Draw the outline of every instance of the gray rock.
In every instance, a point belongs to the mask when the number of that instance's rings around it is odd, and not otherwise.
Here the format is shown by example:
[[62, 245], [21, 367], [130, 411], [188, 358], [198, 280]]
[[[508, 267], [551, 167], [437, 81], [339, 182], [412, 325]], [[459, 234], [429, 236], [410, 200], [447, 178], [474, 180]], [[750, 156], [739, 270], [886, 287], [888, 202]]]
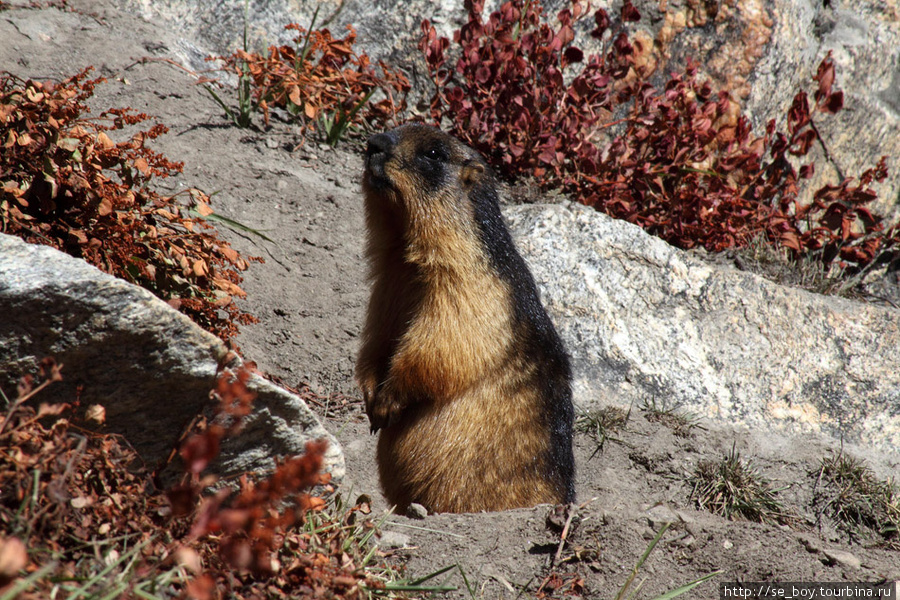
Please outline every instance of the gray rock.
[[575, 375], [575, 402], [583, 410], [611, 403], [627, 406], [649, 398], [714, 420], [753, 428], [822, 433], [895, 453], [900, 441], [900, 311], [777, 285], [754, 274], [706, 264], [627, 223], [613, 220], [589, 208], [574, 204], [517, 206], [505, 212], [520, 249], [531, 266], [545, 302], [572, 356]]
[[669, 524], [677, 523], [681, 521], [681, 516], [674, 510], [665, 504], [657, 504], [647, 509], [646, 514], [648, 523], [653, 530], [657, 531], [663, 526]]
[[[208, 405], [218, 366], [228, 353], [223, 343], [147, 291], [99, 271], [83, 261], [44, 246], [31, 245], [11, 236], [0, 236], [0, 388], [10, 393], [21, 375], [34, 371], [39, 360], [50, 355], [63, 365], [63, 381], [51, 385], [37, 400], [42, 401], [72, 401], [79, 396], [83, 405], [100, 404], [106, 407], [107, 430], [123, 434], [150, 466], [166, 456], [189, 421]], [[324, 438], [331, 442], [325, 464], [336, 480], [344, 475], [344, 458], [338, 442], [325, 430], [302, 400], [255, 375], [248, 386], [259, 394], [242, 434], [223, 443], [219, 470], [228, 473], [270, 469], [274, 457], [303, 453], [306, 440]]]
[[253, 0], [245, 13], [245, 0], [222, 0], [214, 4], [200, 3], [190, 0], [116, 0], [121, 8], [137, 13], [148, 19], [161, 19], [176, 25], [190, 44], [206, 48], [213, 53], [224, 54], [243, 47], [245, 15], [246, 13], [248, 48], [259, 52], [274, 44], [292, 44], [298, 32], [284, 29], [291, 22], [308, 29], [315, 18], [315, 29], [326, 27], [337, 37], [343, 37], [351, 24], [357, 31], [359, 48], [372, 56], [385, 59], [391, 57], [398, 62], [407, 62], [416, 49], [422, 20], [427, 18], [435, 23], [443, 35], [451, 36], [454, 29], [464, 23], [466, 14], [461, 0], [451, 0], [438, 3], [422, 0], [375, 2], [360, 0], [341, 0], [334, 2], [322, 2], [318, 0]]
[[824, 555], [823, 562], [829, 565], [833, 565], [837, 564], [854, 569], [861, 569], [861, 563], [860, 559], [851, 553], [846, 551], [835, 549], [824, 549], [823, 552]]
[[897, 4], [863, 0], [849, 0], [826, 2], [775, 0], [772, 5], [759, 7], [772, 23], [771, 38], [756, 60], [751, 61], [745, 105], [759, 128], [772, 118], [783, 128], [786, 113], [797, 90], [808, 90], [811, 103], [815, 84], [812, 80], [820, 61], [831, 51], [836, 68], [836, 85], [845, 92], [844, 109], [834, 116], [813, 115], [834, 161], [826, 161], [819, 147], [810, 155], [816, 158], [816, 172], [806, 189], [811, 192], [826, 183], [840, 183], [840, 174], [856, 177], [876, 163], [881, 156], [889, 156], [889, 177], [884, 183], [873, 186], [879, 192], [880, 210], [887, 212], [900, 204], [900, 174], [896, 160], [900, 155], [900, 136], [895, 135], [900, 125], [900, 23]]
[[410, 518], [420, 520], [425, 518], [428, 516], [428, 512], [426, 508], [420, 504], [416, 503], [412, 503], [408, 506], [406, 515]]
[[805, 534], [798, 534], [798, 539], [808, 552], [812, 554], [818, 553], [822, 551], [822, 540], [817, 537], [817, 536]]
[[378, 545], [383, 548], [394, 549], [409, 547], [411, 543], [410, 537], [408, 535], [394, 531], [383, 531], [380, 537], [377, 538]]

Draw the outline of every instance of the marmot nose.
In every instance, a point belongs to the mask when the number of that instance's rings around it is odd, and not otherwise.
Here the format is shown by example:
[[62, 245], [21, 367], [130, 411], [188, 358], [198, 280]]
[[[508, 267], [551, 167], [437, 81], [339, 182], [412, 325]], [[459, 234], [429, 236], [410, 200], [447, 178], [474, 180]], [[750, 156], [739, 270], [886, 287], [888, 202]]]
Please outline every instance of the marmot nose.
[[366, 155], [369, 158], [379, 154], [387, 154], [397, 144], [397, 137], [395, 133], [391, 132], [386, 132], [369, 137]]
[[377, 186], [384, 185], [388, 180], [385, 170], [385, 166], [391, 155], [391, 151], [398, 144], [398, 136], [392, 131], [379, 134], [369, 137], [366, 155], [366, 164], [367, 172], [371, 177], [370, 181]]

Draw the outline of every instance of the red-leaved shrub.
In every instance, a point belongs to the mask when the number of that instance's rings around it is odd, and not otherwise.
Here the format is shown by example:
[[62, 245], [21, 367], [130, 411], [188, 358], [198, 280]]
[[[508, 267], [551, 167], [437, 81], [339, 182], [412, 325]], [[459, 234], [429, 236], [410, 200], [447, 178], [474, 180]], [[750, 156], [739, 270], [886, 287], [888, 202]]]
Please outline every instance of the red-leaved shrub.
[[[232, 297], [243, 297], [240, 272], [247, 268], [247, 261], [220, 236], [203, 217], [211, 213], [209, 196], [193, 188], [186, 197], [160, 195], [154, 189], [153, 180], [180, 173], [182, 166], [148, 147], [147, 143], [168, 131], [161, 123], [142, 129], [136, 128], [151, 117], [128, 108], [110, 109], [91, 119], [87, 102], [103, 79], [88, 79], [89, 68], [60, 83], [25, 81], [11, 74], [0, 75], [0, 232], [17, 236], [29, 242], [48, 245], [85, 260], [108, 273], [144, 287], [191, 317], [207, 330], [227, 340], [235, 334], [239, 323], [253, 322], [253, 317], [237, 308]], [[109, 134], [128, 128], [132, 132], [124, 141], [115, 142]]]
[[574, 22], [589, 17], [585, 2], [576, 0], [558, 14], [556, 27], [545, 20], [539, 1], [509, 0], [485, 20], [481, 0], [467, 0], [468, 21], [454, 36], [456, 60], [450, 60], [450, 42], [425, 20], [420, 44], [436, 87], [429, 112], [436, 122], [446, 121], [453, 133], [478, 150], [508, 178], [533, 177], [545, 188], [560, 188], [573, 197], [608, 214], [641, 225], [644, 229], [683, 249], [699, 246], [715, 251], [742, 246], [761, 236], [788, 249], [794, 258], [812, 254], [828, 266], [836, 265], [851, 273], [898, 257], [900, 230], [867, 208], [877, 198], [870, 185], [887, 177], [885, 158], [859, 176], [817, 189], [808, 205], [799, 201], [800, 186], [813, 172], [813, 162], [795, 167], [821, 139], [814, 118], [841, 110], [844, 95], [834, 87], [835, 71], [830, 55], [819, 64], [812, 104], [804, 91], [797, 92], [787, 117], [785, 134], [771, 120], [760, 137], [726, 91], [717, 92], [697, 75], [697, 65], [689, 63], [682, 73], [672, 75], [660, 89], [650, 83], [649, 48], [627, 35], [624, 24], [641, 19], [636, 7], [625, 0], [616, 24], [602, 8], [594, 11], [591, 35], [602, 43], [602, 51], [587, 56], [575, 43]]

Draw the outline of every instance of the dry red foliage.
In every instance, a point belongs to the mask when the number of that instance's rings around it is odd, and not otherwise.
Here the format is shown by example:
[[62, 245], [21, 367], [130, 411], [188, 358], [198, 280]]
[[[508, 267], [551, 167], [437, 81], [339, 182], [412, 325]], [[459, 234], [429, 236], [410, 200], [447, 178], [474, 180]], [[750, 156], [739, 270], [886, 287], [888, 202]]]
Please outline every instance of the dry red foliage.
[[[153, 178], [177, 174], [183, 167], [149, 148], [146, 143], [168, 131], [159, 123], [142, 130], [136, 127], [151, 117], [128, 108], [108, 110], [91, 119], [86, 102], [103, 79], [88, 79], [90, 68], [60, 83], [26, 81], [7, 73], [0, 78], [0, 232], [16, 235], [29, 242], [49, 245], [85, 260], [104, 271], [148, 289], [195, 320], [200, 326], [227, 340], [237, 332], [237, 324], [255, 320], [236, 306], [232, 297], [243, 297], [240, 272], [247, 268], [247, 261], [225, 242], [204, 218], [212, 212], [209, 196], [194, 188], [183, 196], [162, 196], [152, 189]], [[114, 142], [109, 134], [132, 132], [124, 141]]]
[[698, 79], [696, 65], [689, 64], [683, 73], [670, 76], [661, 89], [649, 84], [648, 48], [626, 35], [625, 24], [641, 17], [629, 0], [625, 0], [616, 25], [603, 8], [594, 12], [592, 36], [601, 41], [605, 51], [587, 56], [575, 43], [575, 22], [588, 16], [587, 3], [577, 0], [557, 14], [558, 28], [545, 21], [539, 1], [508, 0], [485, 21], [481, 0], [467, 0], [468, 21], [454, 36], [456, 60], [450, 60], [450, 42], [425, 20], [420, 44], [437, 88], [431, 102], [431, 115], [437, 122], [447, 118], [454, 133], [487, 156], [507, 178], [534, 177], [544, 188], [560, 188], [579, 200], [615, 217], [627, 220], [681, 248], [700, 246], [715, 251], [742, 246], [761, 236], [788, 249], [793, 257], [811, 256], [852, 273], [900, 258], [900, 227], [890, 227], [867, 207], [877, 198], [870, 185], [887, 177], [885, 159], [859, 176], [817, 190], [810, 205], [799, 202], [800, 185], [813, 173], [813, 162], [794, 168], [817, 143], [825, 147], [813, 117], [841, 110], [844, 95], [834, 87], [836, 71], [829, 55], [819, 66], [812, 106], [805, 91], [798, 92], [786, 119], [787, 133], [778, 132], [773, 120], [759, 137], [725, 90], [716, 94], [709, 83]]
[[[227, 486], [211, 496], [201, 498], [202, 491], [210, 485], [209, 479], [201, 480], [201, 474], [218, 455], [222, 439], [239, 434], [245, 418], [249, 415], [256, 395], [246, 387], [252, 372], [252, 367], [243, 366], [234, 373], [228, 370], [220, 374], [214, 396], [219, 402], [211, 423], [201, 423], [198, 431], [186, 438], [179, 451], [187, 472], [184, 481], [168, 490], [167, 494], [177, 517], [196, 513], [190, 536], [194, 540], [214, 534], [219, 535], [220, 555], [235, 568], [252, 570], [257, 573], [271, 573], [276, 539], [297, 522], [308, 509], [323, 507], [323, 500], [308, 495], [305, 491], [314, 486], [327, 483], [329, 477], [320, 473], [327, 441], [309, 442], [304, 455], [277, 462], [274, 472], [266, 480], [257, 482], [246, 475], [241, 476], [237, 491]], [[282, 511], [278, 508], [288, 501], [295, 507], [291, 511]]]
[[[353, 48], [356, 38], [356, 31], [350, 25], [345, 38], [334, 38], [328, 29], [308, 30], [296, 24], [288, 24], [285, 29], [296, 31], [295, 46], [270, 46], [266, 56], [244, 50], [237, 50], [231, 55], [214, 58], [224, 62], [225, 68], [241, 76], [249, 75], [253, 90], [254, 104], [262, 111], [267, 126], [269, 122], [269, 109], [272, 105], [284, 108], [301, 122], [305, 133], [318, 127], [323, 117], [342, 121], [342, 127], [367, 123], [382, 128], [406, 108], [405, 98], [410, 86], [407, 77], [378, 60], [378, 71], [365, 53], [357, 54]], [[381, 92], [381, 99], [370, 103], [369, 99], [377, 91]]]
[[264, 480], [257, 480], [245, 474], [240, 477], [236, 487], [224, 487], [210, 495], [202, 494], [213, 480], [200, 476], [208, 464], [217, 456], [222, 439], [239, 434], [245, 418], [249, 415], [255, 394], [246, 387], [254, 366], [248, 365], [233, 372], [226, 370], [220, 374], [213, 395], [219, 402], [209, 424], [203, 424], [181, 444], [180, 453], [187, 473], [184, 481], [166, 491], [175, 515], [190, 516], [192, 524], [183, 546], [201, 557], [208, 568], [191, 583], [191, 597], [203, 600], [219, 597], [217, 592], [227, 589], [234, 598], [257, 598], [259, 583], [264, 583], [268, 597], [287, 597], [324, 594], [347, 598], [358, 597], [362, 584], [374, 585], [346, 553], [340, 533], [342, 526], [354, 519], [359, 507], [354, 507], [341, 516], [342, 522], [315, 534], [296, 529], [309, 510], [321, 510], [325, 504], [323, 500], [308, 493], [313, 486], [328, 485], [331, 476], [320, 472], [327, 444], [324, 440], [308, 442], [304, 455], [277, 461], [275, 471]]
[[106, 560], [140, 544], [135, 580], [122, 589], [122, 597], [131, 597], [130, 587], [179, 563], [194, 574], [192, 578], [173, 582], [181, 597], [202, 600], [228, 597], [237, 599], [320, 596], [358, 598], [363, 585], [376, 588], [379, 584], [355, 566], [342, 534], [366, 507], [354, 506], [329, 523], [323, 514], [318, 530], [306, 531], [301, 526], [308, 511], [322, 508], [324, 501], [308, 493], [313, 486], [327, 484], [328, 477], [320, 472], [327, 442], [310, 442], [304, 455], [279, 461], [268, 478], [241, 477], [236, 486], [209, 491], [216, 478], [200, 475], [217, 454], [223, 437], [238, 434], [256, 396], [245, 386], [252, 372], [247, 367], [221, 373], [212, 396], [217, 400], [216, 415], [180, 446], [186, 469], [186, 481], [164, 492], [153, 485], [153, 478], [122, 437], [95, 433], [72, 422], [73, 404], [41, 404], [36, 410], [30, 401], [52, 382], [61, 379], [60, 366], [47, 359], [37, 380], [30, 376], [22, 378], [16, 398], [0, 417], [0, 592], [21, 575], [57, 560], [51, 575], [37, 580], [21, 597], [25, 600], [45, 598], [60, 581], [84, 579], [101, 551]]
[[[164, 497], [156, 494], [135, 453], [120, 436], [96, 434], [83, 429], [68, 419], [73, 413], [71, 404], [40, 404], [38, 408], [26, 403], [51, 383], [60, 379], [61, 366], [49, 359], [42, 363], [39, 386], [32, 377], [24, 377], [19, 386], [17, 399], [0, 416], [0, 531], [11, 539], [20, 539], [29, 550], [30, 560], [38, 564], [55, 559], [60, 561], [58, 572], [71, 577], [78, 573], [80, 562], [96, 553], [94, 541], [117, 537], [127, 541], [127, 546], [150, 542], [165, 519], [168, 508]], [[157, 540], [155, 550], [161, 552], [164, 547]], [[48, 597], [40, 592], [30, 598]]]

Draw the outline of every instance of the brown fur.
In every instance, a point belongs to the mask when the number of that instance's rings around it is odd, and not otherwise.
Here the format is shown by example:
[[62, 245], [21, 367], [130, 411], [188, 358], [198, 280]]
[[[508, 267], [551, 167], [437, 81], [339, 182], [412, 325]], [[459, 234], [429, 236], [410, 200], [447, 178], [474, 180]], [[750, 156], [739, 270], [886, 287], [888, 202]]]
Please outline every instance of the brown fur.
[[[558, 486], [547, 480], [545, 464], [551, 438], [541, 415], [541, 401], [536, 368], [526, 350], [518, 346], [513, 288], [496, 273], [478, 230], [469, 191], [489, 174], [476, 153], [452, 138], [427, 126], [413, 125], [394, 130], [390, 143], [382, 136], [380, 146], [396, 144], [383, 153], [370, 142], [369, 162], [363, 186], [369, 235], [367, 251], [373, 284], [356, 372], [374, 431], [381, 428], [377, 457], [381, 481], [388, 500], [402, 508], [414, 501], [433, 511], [463, 512], [502, 509], [565, 500]], [[450, 150], [438, 177], [421, 169], [423, 145], [437, 143]]]

